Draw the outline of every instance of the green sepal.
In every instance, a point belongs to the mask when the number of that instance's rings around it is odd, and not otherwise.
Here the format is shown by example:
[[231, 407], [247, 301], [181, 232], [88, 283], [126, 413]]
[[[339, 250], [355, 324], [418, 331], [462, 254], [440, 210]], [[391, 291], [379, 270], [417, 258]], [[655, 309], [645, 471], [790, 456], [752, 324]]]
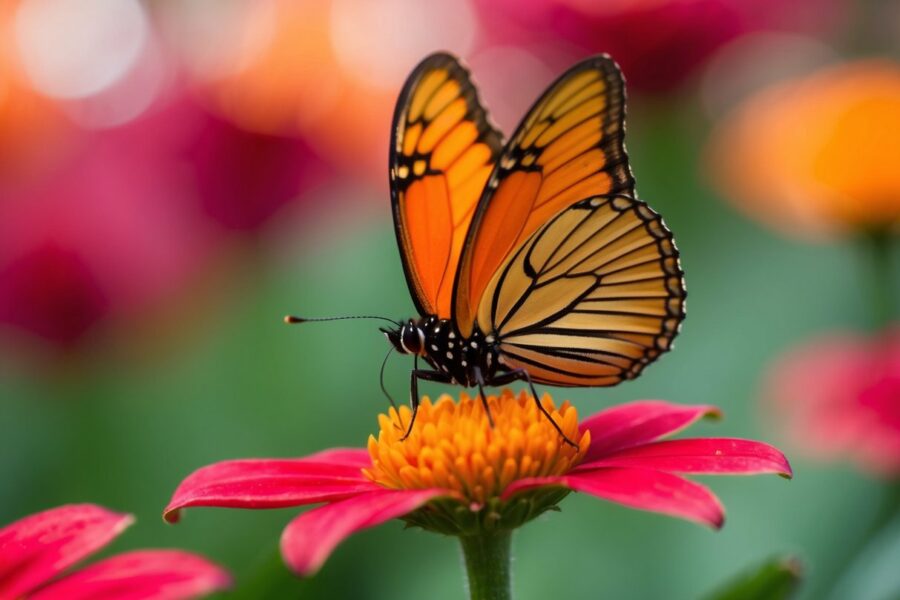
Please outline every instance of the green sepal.
[[471, 536], [500, 531], [511, 531], [549, 510], [559, 511], [558, 503], [571, 492], [567, 488], [555, 486], [549, 486], [522, 492], [507, 500], [492, 497], [484, 505], [478, 506], [469, 505], [463, 501], [450, 498], [441, 498], [432, 501], [402, 518], [407, 524], [444, 535], [463, 536]]

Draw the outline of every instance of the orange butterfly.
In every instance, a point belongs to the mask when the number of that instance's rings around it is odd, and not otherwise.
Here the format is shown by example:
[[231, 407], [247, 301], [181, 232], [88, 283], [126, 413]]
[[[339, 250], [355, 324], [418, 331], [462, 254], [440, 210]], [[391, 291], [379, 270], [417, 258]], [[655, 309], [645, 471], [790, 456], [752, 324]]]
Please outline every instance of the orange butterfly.
[[647, 364], [669, 349], [684, 316], [685, 289], [676, 246], [660, 216], [637, 198], [624, 146], [625, 85], [619, 67], [604, 54], [580, 62], [561, 76], [535, 103], [507, 144], [489, 122], [466, 69], [452, 55], [440, 53], [429, 56], [414, 69], [401, 92], [394, 116], [390, 154], [390, 176], [394, 222], [406, 278], [420, 317], [385, 333], [398, 351], [423, 358], [433, 369], [411, 371], [411, 402], [416, 409], [419, 379], [471, 386], [502, 385], [518, 380], [562, 386], [607, 386], [636, 377]]
[[[486, 385], [502, 385], [521, 380], [559, 386], [609, 386], [637, 376], [646, 365], [668, 350], [684, 316], [685, 291], [677, 248], [661, 217], [637, 197], [624, 146], [624, 84], [621, 71], [611, 58], [603, 54], [580, 62], [560, 77], [535, 103], [507, 144], [490, 124], [466, 69], [451, 54], [439, 53], [427, 57], [414, 70], [401, 91], [394, 116], [390, 152], [390, 181], [395, 229], [408, 285], [420, 317], [383, 331], [397, 351], [417, 357], [410, 378], [414, 422], [419, 380], [452, 383], [481, 389]], [[432, 369], [418, 369], [420, 356]]]

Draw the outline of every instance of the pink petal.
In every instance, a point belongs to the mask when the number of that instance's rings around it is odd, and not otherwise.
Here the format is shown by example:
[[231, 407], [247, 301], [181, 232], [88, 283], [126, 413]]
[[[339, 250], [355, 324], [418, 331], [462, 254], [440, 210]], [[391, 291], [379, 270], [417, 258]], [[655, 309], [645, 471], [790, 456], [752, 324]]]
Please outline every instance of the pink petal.
[[197, 555], [175, 550], [142, 550], [117, 555], [78, 571], [30, 595], [28, 600], [178, 600], [198, 597], [229, 587], [231, 582], [228, 573], [216, 565]]
[[293, 571], [302, 576], [311, 575], [317, 571], [340, 542], [356, 531], [374, 526], [409, 513], [436, 497], [448, 495], [447, 490], [435, 489], [413, 490], [379, 490], [323, 506], [305, 513], [294, 519], [284, 530], [281, 540], [281, 551], [286, 562]]
[[0, 598], [14, 598], [19, 597], [52, 578], [62, 571], [105, 546], [128, 526], [133, 520], [130, 515], [115, 513], [95, 505], [85, 504], [63, 506], [31, 515], [0, 529]]
[[582, 471], [602, 467], [641, 468], [680, 473], [725, 474], [759, 474], [774, 473], [788, 478], [792, 476], [792, 470], [785, 456], [777, 449], [767, 444], [748, 440], [724, 438], [703, 438], [656, 442], [624, 449], [590, 463], [583, 463], [575, 471]]
[[361, 468], [370, 467], [372, 463], [371, 458], [367, 450], [362, 448], [334, 448], [313, 454], [301, 460], [305, 460]]
[[519, 480], [508, 487], [501, 498], [505, 499], [524, 490], [551, 485], [564, 486], [576, 491], [589, 494], [636, 509], [657, 512], [697, 522], [717, 528], [721, 527], [724, 521], [724, 509], [716, 496], [706, 487], [673, 474], [646, 469], [628, 468], [606, 468], [576, 473], [560, 477], [535, 478]]
[[583, 462], [590, 462], [621, 449], [647, 443], [685, 428], [704, 416], [717, 417], [721, 414], [717, 407], [705, 405], [683, 406], [661, 401], [648, 400], [629, 403], [604, 410], [586, 419], [581, 425], [582, 430], [591, 430], [591, 445], [586, 454]]
[[359, 467], [351, 464], [358, 456], [345, 454], [340, 450], [333, 455], [326, 453], [303, 459], [252, 459], [225, 461], [201, 468], [189, 476], [179, 485], [164, 512], [164, 518], [170, 522], [178, 522], [180, 509], [192, 506], [204, 506], [254, 508], [279, 508], [335, 500], [382, 488], [364, 477]]

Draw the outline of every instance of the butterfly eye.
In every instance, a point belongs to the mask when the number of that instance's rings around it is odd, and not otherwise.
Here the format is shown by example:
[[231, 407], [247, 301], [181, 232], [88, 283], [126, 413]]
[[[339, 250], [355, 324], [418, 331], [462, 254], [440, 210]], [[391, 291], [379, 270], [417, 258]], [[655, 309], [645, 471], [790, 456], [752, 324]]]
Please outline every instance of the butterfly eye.
[[421, 354], [424, 347], [424, 335], [419, 327], [407, 325], [403, 327], [401, 334], [402, 347], [410, 354]]

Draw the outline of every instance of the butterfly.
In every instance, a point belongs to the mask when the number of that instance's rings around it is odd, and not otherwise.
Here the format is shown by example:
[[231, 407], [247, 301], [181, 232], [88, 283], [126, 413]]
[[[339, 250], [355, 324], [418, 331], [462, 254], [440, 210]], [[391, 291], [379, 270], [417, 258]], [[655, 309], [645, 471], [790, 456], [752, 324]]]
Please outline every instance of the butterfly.
[[[610, 386], [639, 375], [644, 367], [670, 348], [684, 317], [686, 291], [674, 238], [660, 216], [637, 196], [624, 145], [625, 92], [622, 71], [608, 55], [596, 55], [573, 66], [543, 93], [507, 142], [491, 123], [467, 71], [453, 55], [438, 53], [426, 57], [411, 73], [401, 91], [393, 118], [389, 171], [393, 219], [405, 276], [419, 317], [382, 330], [396, 350], [415, 357], [410, 386], [414, 421], [419, 400], [418, 383], [424, 380], [479, 388], [484, 402], [483, 386], [505, 385], [520, 380], [528, 383], [541, 409], [533, 383], [561, 386]], [[431, 368], [419, 369], [419, 357]]]

